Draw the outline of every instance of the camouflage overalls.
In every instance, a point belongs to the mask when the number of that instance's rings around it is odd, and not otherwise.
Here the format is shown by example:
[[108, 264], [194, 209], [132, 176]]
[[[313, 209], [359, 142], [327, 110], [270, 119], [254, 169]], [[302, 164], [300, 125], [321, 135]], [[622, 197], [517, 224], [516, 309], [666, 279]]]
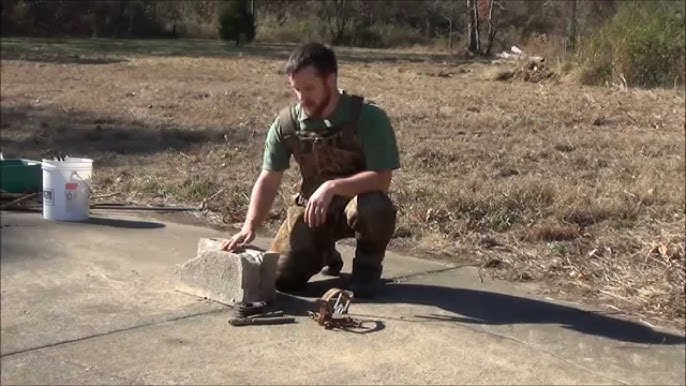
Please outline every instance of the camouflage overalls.
[[279, 290], [286, 291], [302, 288], [312, 276], [316, 274], [325, 266], [342, 265], [339, 254], [335, 250], [335, 242], [344, 238], [355, 237], [356, 243], [351, 286], [374, 282], [380, 277], [385, 251], [395, 229], [396, 219], [396, 209], [387, 194], [379, 191], [366, 193], [353, 197], [334, 196], [327, 212], [326, 224], [311, 229], [303, 220], [307, 200], [316, 189], [327, 180], [351, 176], [367, 169], [364, 154], [356, 134], [363, 101], [361, 97], [353, 96], [352, 118], [340, 127], [327, 130], [328, 136], [296, 130], [295, 118], [291, 116], [291, 109], [284, 109], [279, 115], [283, 138], [300, 167], [301, 179], [299, 185], [299, 193], [294, 198], [295, 204], [288, 209], [286, 219], [280, 228], [270, 249], [281, 254], [278, 264], [276, 285]]

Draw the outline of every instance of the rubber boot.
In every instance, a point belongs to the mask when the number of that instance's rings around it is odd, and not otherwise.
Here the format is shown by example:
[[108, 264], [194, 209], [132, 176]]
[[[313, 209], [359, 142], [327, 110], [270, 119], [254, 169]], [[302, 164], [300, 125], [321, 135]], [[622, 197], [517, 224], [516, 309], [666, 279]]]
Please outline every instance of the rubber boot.
[[340, 253], [336, 250], [334, 245], [327, 253], [324, 259], [325, 264], [320, 273], [326, 276], [339, 276], [341, 271], [344, 264]]
[[351, 280], [348, 289], [353, 292], [354, 298], [361, 299], [369, 299], [374, 297], [380, 288], [381, 283], [380, 279], [383, 267], [382, 265], [376, 266], [362, 265], [357, 259], [353, 259], [353, 268]]

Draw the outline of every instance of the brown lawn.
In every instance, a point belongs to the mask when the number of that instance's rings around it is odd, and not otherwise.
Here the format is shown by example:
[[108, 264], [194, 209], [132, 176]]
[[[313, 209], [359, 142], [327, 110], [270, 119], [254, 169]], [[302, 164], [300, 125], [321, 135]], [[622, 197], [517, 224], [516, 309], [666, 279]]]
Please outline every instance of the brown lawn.
[[[464, 63], [446, 56], [420, 53], [340, 49], [341, 87], [374, 100], [389, 112], [400, 145], [402, 168], [395, 176], [391, 191], [401, 214], [392, 248], [426, 257], [485, 267], [484, 272], [509, 280], [537, 282], [552, 297], [577, 300], [628, 313], [650, 322], [684, 326], [684, 91], [584, 87], [560, 79], [541, 82], [494, 81], [494, 74], [503, 68], [485, 63]], [[94, 187], [97, 194], [118, 193], [103, 200], [142, 204], [204, 206], [208, 221], [214, 216], [229, 224], [242, 222], [253, 181], [259, 171], [265, 132], [279, 108], [292, 101], [281, 70], [290, 47], [270, 46], [236, 49], [211, 41], [50, 41], [3, 39], [1, 81], [2, 147], [3, 156], [39, 159], [59, 152], [95, 159]], [[269, 235], [280, 221], [298, 169], [292, 168], [264, 232]]]

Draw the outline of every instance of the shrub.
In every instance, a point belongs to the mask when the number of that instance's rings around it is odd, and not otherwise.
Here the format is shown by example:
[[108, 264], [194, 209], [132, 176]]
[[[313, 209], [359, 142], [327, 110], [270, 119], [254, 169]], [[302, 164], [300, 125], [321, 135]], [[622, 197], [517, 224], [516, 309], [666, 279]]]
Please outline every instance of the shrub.
[[671, 86], [684, 83], [684, 10], [682, 2], [653, 2], [631, 1], [623, 4], [608, 24], [593, 34], [582, 39], [580, 46], [576, 54], [578, 63], [582, 66], [581, 79], [586, 84], [604, 84], [622, 82], [628, 86], [649, 87]]
[[410, 46], [417, 44], [425, 44], [430, 40], [422, 36], [419, 32], [408, 27], [404, 27], [393, 25], [360, 25], [352, 32], [350, 36], [345, 39], [342, 43], [349, 44], [359, 47], [374, 48], [388, 48]]
[[270, 15], [261, 15], [260, 26], [257, 35], [257, 40], [264, 43], [298, 43], [315, 40], [324, 40], [328, 35], [328, 30], [325, 24], [320, 20], [315, 18], [301, 17], [297, 17], [297, 15], [289, 15], [283, 23], [279, 23], [276, 18]]
[[218, 27], [219, 37], [223, 40], [235, 40], [238, 46], [241, 40], [248, 42], [254, 40], [256, 27], [255, 24], [254, 15], [247, 10], [247, 1], [243, 0], [228, 0], [220, 6], [218, 14]]

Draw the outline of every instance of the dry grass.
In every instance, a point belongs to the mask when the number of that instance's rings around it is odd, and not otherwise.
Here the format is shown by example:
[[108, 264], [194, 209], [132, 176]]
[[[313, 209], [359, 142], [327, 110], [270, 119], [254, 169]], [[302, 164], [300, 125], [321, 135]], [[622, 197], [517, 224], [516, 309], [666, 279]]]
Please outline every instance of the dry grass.
[[[548, 283], [547, 289], [561, 298], [581, 299], [645, 316], [667, 324], [684, 325], [684, 94], [673, 90], [640, 90], [585, 87], [553, 80], [541, 83], [492, 80], [492, 65], [438, 60], [417, 61], [423, 56], [376, 51], [343, 50], [341, 86], [378, 102], [390, 113], [401, 149], [402, 168], [395, 176], [391, 191], [401, 214], [392, 248], [427, 256], [436, 255], [461, 263], [488, 264], [496, 276], [512, 280], [534, 280]], [[265, 133], [278, 108], [291, 101], [280, 70], [288, 52], [245, 50], [243, 55], [208, 46], [213, 55], [203, 56], [194, 42], [194, 56], [159, 56], [141, 53], [109, 52], [107, 60], [89, 61], [83, 50], [77, 60], [64, 61], [64, 52], [32, 56], [27, 49], [23, 60], [8, 60], [3, 46], [2, 75], [2, 154], [36, 159], [58, 150], [95, 159], [95, 188], [98, 193], [123, 192], [118, 199], [142, 203], [198, 205], [217, 194], [207, 205], [230, 223], [242, 221], [252, 183], [259, 170]], [[271, 232], [283, 217], [283, 200], [277, 200], [267, 232]], [[297, 176], [291, 169], [282, 193], [285, 198]]]

